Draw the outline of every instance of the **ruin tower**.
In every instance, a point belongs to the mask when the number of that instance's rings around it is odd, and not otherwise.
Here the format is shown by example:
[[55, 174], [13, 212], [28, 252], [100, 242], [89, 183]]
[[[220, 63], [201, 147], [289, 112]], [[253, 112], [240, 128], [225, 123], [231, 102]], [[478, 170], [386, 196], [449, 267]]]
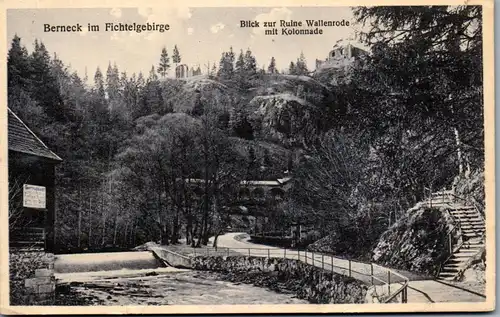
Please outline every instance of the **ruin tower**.
[[187, 78], [188, 76], [189, 67], [185, 64], [181, 64], [176, 67], [175, 72], [176, 78]]

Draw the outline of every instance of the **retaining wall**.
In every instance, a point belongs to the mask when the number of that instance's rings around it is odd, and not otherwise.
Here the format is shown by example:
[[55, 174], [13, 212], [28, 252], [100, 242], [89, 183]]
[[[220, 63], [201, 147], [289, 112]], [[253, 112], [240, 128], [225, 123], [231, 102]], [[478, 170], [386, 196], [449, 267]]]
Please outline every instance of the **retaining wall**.
[[55, 259], [53, 254], [42, 252], [44, 251], [37, 251], [35, 252], [12, 252], [9, 254], [10, 274], [10, 305], [54, 305], [55, 299], [55, 287], [56, 283], [54, 275], [54, 263]]
[[266, 287], [278, 291], [291, 291], [299, 298], [305, 299], [313, 303], [331, 304], [344, 303], [365, 303], [368, 287], [361, 282], [354, 279], [318, 268], [296, 260], [277, 258], [249, 257], [245, 256], [220, 256], [206, 257], [200, 256], [192, 259], [192, 269], [220, 272], [223, 278], [232, 281], [243, 282]]
[[170, 266], [180, 268], [192, 268], [192, 262], [191, 258], [159, 247], [152, 247], [151, 250], [155, 256], [165, 262]]

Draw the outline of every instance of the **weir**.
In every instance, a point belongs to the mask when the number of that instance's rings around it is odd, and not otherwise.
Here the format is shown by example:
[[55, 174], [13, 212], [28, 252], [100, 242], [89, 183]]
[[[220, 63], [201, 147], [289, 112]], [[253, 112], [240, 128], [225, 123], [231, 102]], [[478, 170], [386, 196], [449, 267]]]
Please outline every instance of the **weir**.
[[68, 273], [96, 272], [99, 271], [113, 271], [126, 269], [131, 270], [152, 269], [164, 267], [166, 266], [163, 261], [154, 256], [152, 252], [146, 251], [142, 252], [123, 252], [101, 253], [69, 254], [57, 255], [55, 261], [54, 268], [55, 274]]

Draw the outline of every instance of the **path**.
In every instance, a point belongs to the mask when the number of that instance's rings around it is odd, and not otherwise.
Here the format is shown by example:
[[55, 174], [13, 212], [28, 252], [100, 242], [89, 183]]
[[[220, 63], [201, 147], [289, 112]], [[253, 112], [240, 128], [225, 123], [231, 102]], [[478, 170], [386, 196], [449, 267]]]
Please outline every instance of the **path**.
[[[408, 289], [408, 303], [415, 303], [454, 302], [480, 302], [485, 300], [485, 298], [474, 293], [434, 280], [421, 280], [415, 275], [411, 275]], [[310, 252], [307, 253], [307, 258], [305, 258], [305, 253], [274, 247], [248, 242], [249, 238], [236, 239], [246, 233], [241, 232], [237, 233], [228, 233], [218, 237], [218, 248], [229, 248], [232, 252], [244, 253], [246, 249], [251, 248], [251, 256], [279, 256], [291, 259], [298, 259], [313, 264], [313, 259]], [[349, 264], [348, 260], [333, 257], [325, 255], [316, 255], [314, 257], [314, 265], [320, 267], [340, 273], [346, 274]], [[365, 282], [370, 283], [371, 278], [369, 276], [372, 266], [369, 264], [359, 262], [351, 261], [352, 277]], [[377, 265], [373, 265], [373, 276], [378, 277], [384, 281], [388, 280], [387, 269]], [[391, 279], [391, 288], [394, 292], [402, 286], [398, 283], [403, 280], [392, 274]]]

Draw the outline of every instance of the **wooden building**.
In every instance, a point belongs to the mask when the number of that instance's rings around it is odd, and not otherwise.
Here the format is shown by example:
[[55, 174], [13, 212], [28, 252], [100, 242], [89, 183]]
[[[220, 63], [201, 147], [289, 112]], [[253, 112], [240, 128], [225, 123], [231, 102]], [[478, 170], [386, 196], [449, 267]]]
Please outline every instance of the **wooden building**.
[[9, 189], [9, 238], [10, 246], [20, 248], [42, 247], [47, 251], [51, 252], [54, 248], [54, 227], [56, 214], [55, 199], [55, 166], [63, 160], [51, 151], [23, 122], [15, 113], [8, 109], [8, 167]]

